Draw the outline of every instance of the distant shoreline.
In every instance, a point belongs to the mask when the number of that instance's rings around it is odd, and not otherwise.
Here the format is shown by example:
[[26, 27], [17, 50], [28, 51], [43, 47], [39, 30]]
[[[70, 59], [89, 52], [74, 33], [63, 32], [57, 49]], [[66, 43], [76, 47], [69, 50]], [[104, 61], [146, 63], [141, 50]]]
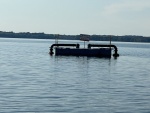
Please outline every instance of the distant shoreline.
[[[22, 32], [19, 33], [11, 32], [0, 31], [0, 37], [3, 38], [20, 38], [35, 39], [55, 39], [57, 38], [63, 40], [80, 40], [80, 35], [64, 35], [52, 34], [38, 33]], [[112, 35], [111, 38], [112, 41], [125, 42], [141, 42], [150, 43], [150, 37], [139, 36], [133, 35], [118, 36]], [[93, 41], [110, 41], [110, 35], [90, 35], [90, 40]]]

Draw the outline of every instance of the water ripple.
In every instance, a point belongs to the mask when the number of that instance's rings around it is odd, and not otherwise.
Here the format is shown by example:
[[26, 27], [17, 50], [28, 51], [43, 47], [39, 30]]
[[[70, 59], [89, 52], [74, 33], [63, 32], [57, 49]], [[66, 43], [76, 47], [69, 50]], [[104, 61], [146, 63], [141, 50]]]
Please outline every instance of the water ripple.
[[144, 48], [144, 44], [140, 49], [141, 44], [137, 44], [117, 43], [119, 47], [119, 53], [122, 55], [117, 59], [110, 59], [90, 57], [78, 57], [48, 56], [48, 49], [52, 41], [42, 40], [24, 40], [16, 39], [12, 41], [12, 39], [5, 40], [1, 39], [0, 46], [0, 105], [0, 113], [56, 113], [60, 112], [65, 113], [135, 113], [150, 113], [150, 71], [149, 73], [150, 62], [149, 58], [150, 54], [149, 45], [147, 44]]

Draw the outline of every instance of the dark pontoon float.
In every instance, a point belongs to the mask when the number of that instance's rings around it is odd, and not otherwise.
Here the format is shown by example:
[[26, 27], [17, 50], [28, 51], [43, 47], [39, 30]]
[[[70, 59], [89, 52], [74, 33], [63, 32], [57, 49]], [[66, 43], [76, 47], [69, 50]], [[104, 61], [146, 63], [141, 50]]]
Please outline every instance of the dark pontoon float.
[[[98, 57], [106, 57], [110, 58], [112, 56], [111, 52], [112, 54], [111, 50], [112, 52], [112, 48], [114, 48], [114, 52], [113, 55], [114, 57], [118, 57], [119, 56], [117, 47], [116, 46], [111, 44], [111, 41], [110, 44], [106, 45], [107, 44], [103, 45], [105, 44], [88, 44], [86, 49], [85, 47], [85, 42], [84, 43], [84, 48], [80, 48], [80, 45], [78, 44], [60, 44], [56, 43], [51, 45], [50, 50], [50, 55], [53, 55], [54, 54], [53, 50], [55, 46], [55, 55], [71, 56], [83, 56]], [[84, 38], [84, 41], [89, 41], [87, 39], [87, 38]]]

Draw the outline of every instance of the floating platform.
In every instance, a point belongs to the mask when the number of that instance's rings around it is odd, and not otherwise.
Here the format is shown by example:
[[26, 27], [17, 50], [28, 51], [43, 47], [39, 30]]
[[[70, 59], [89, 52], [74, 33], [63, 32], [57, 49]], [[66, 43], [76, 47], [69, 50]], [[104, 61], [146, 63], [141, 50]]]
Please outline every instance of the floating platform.
[[[80, 45], [78, 44], [52, 44], [50, 48], [50, 55], [53, 55], [54, 54], [53, 49], [55, 46], [55, 55], [71, 56], [88, 56], [93, 57], [91, 56], [98, 57], [110, 57], [112, 56], [111, 53], [113, 47], [114, 49], [114, 53], [113, 55], [114, 57], [118, 57], [119, 56], [117, 47], [114, 45], [101, 45], [97, 44], [99, 45], [95, 44], [97, 45], [93, 44], [88, 44], [87, 48], [80, 48]], [[70, 48], [73, 47], [75, 48]]]
[[59, 55], [74, 56], [89, 56], [104, 57], [111, 57], [111, 49], [109, 48], [93, 49], [89, 49], [79, 48], [81, 49], [73, 48], [55, 48], [55, 55]]

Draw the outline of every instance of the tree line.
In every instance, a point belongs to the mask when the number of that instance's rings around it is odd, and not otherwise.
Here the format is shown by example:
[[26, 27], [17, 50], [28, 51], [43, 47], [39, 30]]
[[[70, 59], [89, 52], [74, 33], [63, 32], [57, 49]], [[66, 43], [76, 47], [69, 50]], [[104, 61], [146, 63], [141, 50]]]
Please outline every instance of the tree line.
[[[32, 38], [37, 39], [54, 39], [59, 38], [57, 39], [72, 40], [80, 40], [81, 36], [80, 38], [80, 35], [64, 35], [52, 34], [38, 33], [22, 32], [17, 33], [13, 32], [0, 31], [0, 37], [7, 38], [29, 38], [34, 39]], [[90, 39], [90, 40], [97, 41], [109, 41], [111, 39], [113, 41], [128, 42], [145, 42], [150, 43], [150, 37], [139, 36], [133, 35], [117, 36], [113, 35], [109, 36], [111, 35], [89, 35]]]

